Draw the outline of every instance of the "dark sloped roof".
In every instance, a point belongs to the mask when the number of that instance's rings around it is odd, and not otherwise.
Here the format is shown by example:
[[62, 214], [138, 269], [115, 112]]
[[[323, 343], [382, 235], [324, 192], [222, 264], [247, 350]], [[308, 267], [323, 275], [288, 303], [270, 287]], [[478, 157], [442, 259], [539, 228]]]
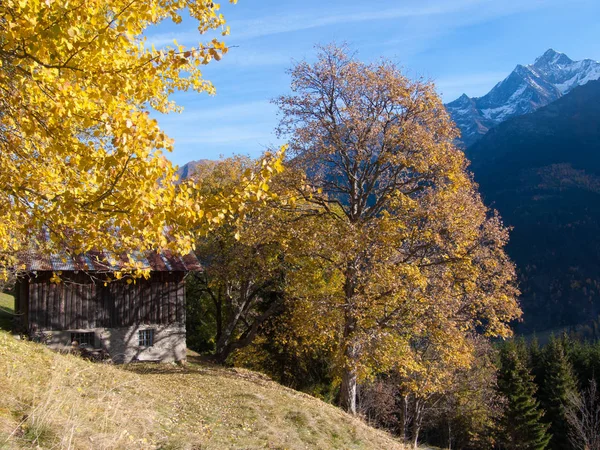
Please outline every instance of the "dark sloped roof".
[[[66, 253], [60, 254], [45, 254], [31, 250], [23, 253], [19, 257], [21, 269], [28, 272], [39, 271], [74, 271], [107, 272], [125, 269], [128, 262], [127, 255], [117, 255], [105, 252], [96, 252], [92, 251], [82, 255], [71, 256]], [[175, 255], [169, 251], [161, 252], [133, 252], [129, 254], [135, 262], [140, 264], [143, 268], [161, 272], [180, 271], [189, 272], [202, 270], [200, 263], [194, 253], [181, 256]]]

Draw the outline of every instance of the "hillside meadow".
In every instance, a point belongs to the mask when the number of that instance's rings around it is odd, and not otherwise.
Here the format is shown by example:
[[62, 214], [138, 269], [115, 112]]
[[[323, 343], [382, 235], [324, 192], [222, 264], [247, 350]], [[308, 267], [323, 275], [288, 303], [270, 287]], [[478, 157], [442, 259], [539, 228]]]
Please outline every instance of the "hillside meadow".
[[[277, 449], [401, 449], [405, 448], [397, 440], [330, 405], [307, 395], [284, 387], [255, 372], [194, 363], [183, 366], [163, 364], [139, 364], [124, 366], [92, 363], [75, 356], [56, 353], [39, 344], [17, 340], [6, 331], [0, 331], [0, 449], [40, 448], [115, 449], [256, 449], [260, 448]], [[8, 298], [2, 297], [3, 319], [7, 318], [10, 305]]]

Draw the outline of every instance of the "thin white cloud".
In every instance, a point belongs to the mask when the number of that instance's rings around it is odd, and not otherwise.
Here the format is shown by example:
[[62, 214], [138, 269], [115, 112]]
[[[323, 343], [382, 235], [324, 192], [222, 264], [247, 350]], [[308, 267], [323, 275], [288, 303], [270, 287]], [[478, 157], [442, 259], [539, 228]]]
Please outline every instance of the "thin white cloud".
[[[241, 20], [234, 20], [227, 23], [232, 29], [231, 39], [238, 41], [284, 33], [294, 32], [335, 25], [412, 18], [429, 18], [433, 16], [443, 17], [452, 14], [460, 13], [471, 14], [469, 18], [495, 16], [539, 7], [551, 0], [437, 0], [428, 2], [414, 1], [410, 4], [388, 8], [377, 9], [372, 2], [363, 2], [368, 7], [361, 9], [355, 9], [351, 12], [343, 13], [319, 10], [307, 11], [301, 14], [280, 14], [253, 19]], [[158, 47], [171, 44], [175, 38], [179, 44], [194, 45], [201, 41], [201, 37], [196, 30], [177, 32], [159, 33], [148, 36], [148, 42]]]
[[[219, 63], [220, 65], [235, 66], [243, 68], [252, 67], [280, 66], [289, 64], [291, 59], [289, 54], [276, 51], [247, 49], [245, 44], [243, 47], [239, 48], [235, 46], [229, 49], [229, 51]], [[193, 47], [198, 45], [201, 36], [196, 32], [190, 31], [183, 31], [179, 33], [174, 32], [155, 34], [147, 37], [147, 47], [153, 45], [157, 48], [161, 48], [173, 45], [175, 40], [179, 44], [188, 47]]]
[[209, 126], [198, 129], [193, 133], [187, 134], [183, 134], [178, 136], [173, 133], [169, 133], [171, 137], [175, 139], [175, 147], [179, 144], [223, 144], [234, 145], [240, 143], [251, 143], [275, 141], [276, 140], [274, 136], [259, 129], [255, 123], [251, 125], [230, 125], [218, 127], [211, 127]]
[[[368, 7], [343, 13], [335, 11], [310, 11], [300, 8], [301, 13], [280, 14], [253, 19], [228, 21], [232, 34], [225, 40], [231, 45], [242, 44], [243, 48], [232, 48], [231, 53], [224, 58], [220, 64], [245, 68], [273, 66], [284, 66], [290, 64], [290, 56], [279, 51], [250, 48], [248, 43], [251, 39], [342, 24], [351, 24], [363, 22], [373, 22], [398, 19], [415, 19], [402, 22], [404, 26], [408, 26], [405, 35], [393, 38], [379, 43], [380, 46], [402, 45], [404, 55], [418, 53], [431, 40], [451, 30], [478, 23], [497, 17], [538, 8], [560, 0], [434, 0], [405, 2], [403, 6], [377, 9], [372, 3], [364, 2]], [[174, 40], [184, 46], [195, 46], [200, 42], [210, 40], [208, 36], [202, 36], [194, 29], [177, 32], [156, 33], [147, 35], [148, 43], [158, 48], [173, 44]]]
[[506, 72], [484, 72], [474, 74], [443, 77], [433, 80], [437, 90], [446, 103], [454, 100], [464, 93], [472, 97], [480, 96], [485, 94], [494, 86], [508, 75]]
[[420, 5], [396, 7], [383, 9], [376, 9], [371, 1], [363, 3], [370, 6], [369, 8], [341, 14], [334, 12], [324, 14], [320, 11], [312, 11], [304, 14], [278, 15], [251, 20], [232, 21], [229, 25], [231, 25], [233, 39], [248, 39], [282, 33], [293, 32], [334, 25], [405, 18], [423, 16], [438, 15], [458, 11], [475, 4], [488, 3], [493, 0], [445, 0], [426, 5]]
[[232, 48], [227, 55], [225, 55], [221, 61], [224, 65], [242, 67], [240, 68], [253, 67], [282, 66], [286, 66], [290, 64], [291, 59], [290, 55], [279, 52], [267, 51], [260, 51], [248, 50], [244, 48]]
[[183, 114], [160, 115], [156, 117], [160, 125], [175, 142], [175, 148], [194, 146], [209, 148], [229, 145], [234, 148], [243, 144], [252, 144], [258, 149], [261, 143], [265, 145], [278, 142], [273, 132], [277, 121], [276, 116], [276, 106], [271, 104], [267, 101], [251, 101], [212, 107], [208, 104], [204, 107], [194, 107], [188, 103]]
[[537, 8], [553, 0], [438, 0], [431, 2], [421, 2], [415, 1], [408, 5], [396, 7], [377, 9], [372, 2], [363, 2], [368, 8], [347, 13], [312, 11], [304, 14], [276, 15], [258, 19], [233, 21], [229, 23], [231, 27], [233, 39], [248, 39], [282, 33], [293, 32], [340, 24], [348, 24], [364, 22], [373, 22], [398, 19], [443, 17], [453, 14], [465, 14], [468, 21], [509, 14], [514, 12]]
[[250, 118], [254, 120], [258, 117], [274, 117], [276, 112], [277, 107], [269, 102], [260, 100], [262, 101], [257, 101], [245, 102], [214, 107], [208, 105], [202, 108], [195, 107], [189, 103], [185, 104], [183, 114], [178, 114], [174, 113], [157, 117], [160, 124], [171, 125], [184, 124], [189, 125], [189, 122], [197, 122], [199, 126], [207, 122], [214, 122], [226, 119], [229, 121], [242, 121]]
[[173, 45], [175, 40], [181, 45], [192, 46], [201, 42], [202, 35], [196, 30], [190, 31], [171, 32], [148, 34], [146, 43], [148, 47], [153, 45], [158, 49], [166, 46]]

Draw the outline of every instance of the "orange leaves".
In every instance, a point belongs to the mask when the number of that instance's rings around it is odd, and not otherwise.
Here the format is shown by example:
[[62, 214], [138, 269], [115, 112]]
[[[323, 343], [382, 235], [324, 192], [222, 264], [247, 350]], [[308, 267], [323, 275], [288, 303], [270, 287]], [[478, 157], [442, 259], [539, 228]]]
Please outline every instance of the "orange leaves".
[[[296, 263], [303, 276], [289, 278], [295, 301], [292, 313], [298, 315], [297, 323], [311, 330], [317, 325], [328, 330], [338, 347], [338, 369], [352, 371], [362, 376], [399, 367], [416, 375], [426, 373], [429, 367], [422, 349], [431, 346], [442, 363], [460, 368], [470, 363], [469, 335], [479, 332], [502, 336], [510, 332], [509, 321], [519, 317], [514, 267], [505, 255], [506, 232], [501, 223], [490, 215], [475, 190], [462, 153], [452, 145], [457, 133], [431, 83], [406, 79], [392, 63], [363, 64], [350, 57], [344, 48], [330, 46], [321, 48], [318, 60], [312, 64], [301, 62], [292, 70], [292, 94], [276, 100], [283, 116], [278, 132], [291, 140], [292, 166], [306, 176], [297, 178], [292, 186], [305, 203], [297, 211], [296, 225], [303, 256]], [[443, 372], [436, 372], [440, 377], [431, 380], [431, 391], [442, 383]]]

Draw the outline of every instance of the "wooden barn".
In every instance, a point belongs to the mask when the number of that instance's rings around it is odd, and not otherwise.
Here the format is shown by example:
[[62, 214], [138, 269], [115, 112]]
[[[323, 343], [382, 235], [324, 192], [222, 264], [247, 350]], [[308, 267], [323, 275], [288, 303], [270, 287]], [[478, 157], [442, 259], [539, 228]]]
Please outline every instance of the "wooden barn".
[[[84, 346], [92, 350], [104, 350], [115, 362], [122, 363], [134, 361], [159, 361], [163, 362], [182, 361], [186, 356], [185, 278], [188, 273], [201, 270], [196, 255], [175, 256], [167, 252], [161, 253], [136, 254], [135, 259], [142, 267], [151, 269], [149, 279], [114, 280], [114, 272], [123, 268], [125, 260], [98, 252], [76, 257], [45, 256], [30, 252], [21, 257], [23, 270], [15, 289], [15, 305], [19, 322], [16, 326], [33, 339], [44, 342], [58, 350], [70, 348], [74, 345]], [[53, 273], [60, 273], [61, 282], [54, 282]]]

